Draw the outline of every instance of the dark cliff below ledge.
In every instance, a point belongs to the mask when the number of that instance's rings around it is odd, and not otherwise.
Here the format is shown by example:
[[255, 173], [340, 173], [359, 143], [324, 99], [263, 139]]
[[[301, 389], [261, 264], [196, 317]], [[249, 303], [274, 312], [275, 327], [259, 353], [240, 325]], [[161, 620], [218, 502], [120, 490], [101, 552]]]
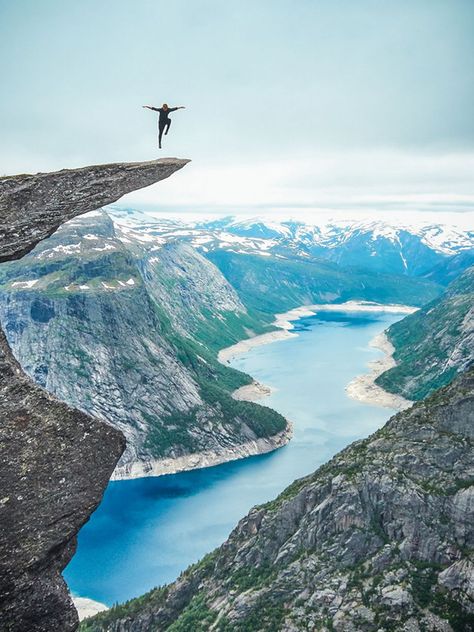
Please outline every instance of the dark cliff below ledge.
[[[110, 476], [125, 447], [123, 435], [111, 427], [63, 403], [36, 385], [26, 376], [13, 356], [3, 333], [0, 331], [0, 473], [2, 480], [2, 492], [0, 500], [0, 597], [1, 629], [10, 632], [35, 632], [74, 631], [78, 625], [77, 615], [61, 573], [75, 551], [77, 533], [99, 503]], [[15, 176], [0, 178], [0, 261], [13, 260], [30, 251], [37, 243], [51, 234], [65, 221], [114, 201], [126, 193], [158, 182], [184, 166], [189, 161], [168, 158], [149, 162], [108, 164], [44, 174]]]

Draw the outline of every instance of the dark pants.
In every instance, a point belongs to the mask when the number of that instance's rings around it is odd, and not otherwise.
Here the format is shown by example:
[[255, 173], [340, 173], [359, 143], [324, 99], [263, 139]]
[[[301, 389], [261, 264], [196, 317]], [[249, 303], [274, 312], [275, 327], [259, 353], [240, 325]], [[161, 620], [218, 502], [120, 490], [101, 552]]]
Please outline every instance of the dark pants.
[[158, 137], [159, 142], [159, 146], [161, 149], [161, 143], [163, 132], [165, 132], [165, 136], [168, 132], [171, 124], [171, 119], [167, 120], [159, 123], [159, 139]]

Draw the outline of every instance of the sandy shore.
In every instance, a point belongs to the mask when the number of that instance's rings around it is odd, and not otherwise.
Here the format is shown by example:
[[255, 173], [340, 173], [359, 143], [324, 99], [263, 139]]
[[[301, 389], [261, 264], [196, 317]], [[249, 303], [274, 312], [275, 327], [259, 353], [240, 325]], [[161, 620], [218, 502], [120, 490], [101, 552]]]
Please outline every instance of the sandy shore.
[[296, 334], [290, 332], [284, 329], [278, 331], [274, 331], [259, 335], [239, 342], [229, 347], [220, 350], [218, 354], [218, 360], [224, 364], [229, 363], [231, 359], [240, 354], [245, 353], [255, 347], [272, 343], [277, 341], [295, 336]]
[[375, 379], [385, 371], [397, 365], [393, 357], [394, 348], [386, 336], [384, 331], [370, 341], [370, 346], [379, 349], [385, 354], [383, 358], [375, 360], [369, 363], [370, 372], [357, 377], [349, 383], [346, 389], [347, 394], [352, 398], [365, 403], [398, 410], [403, 410], [411, 406], [413, 402], [407, 400], [401, 396], [387, 392], [375, 383]]
[[269, 395], [276, 390], [276, 389], [260, 383], [254, 380], [251, 384], [245, 385], [235, 390], [232, 395], [233, 399], [254, 402], [259, 400]]
[[246, 339], [219, 351], [218, 356], [219, 361], [224, 364], [229, 363], [231, 359], [240, 354], [245, 353], [253, 348], [298, 335], [290, 331], [294, 328], [293, 322], [301, 318], [314, 315], [322, 311], [349, 312], [380, 312], [403, 313], [407, 314], [412, 313], [418, 309], [410, 306], [395, 304], [381, 304], [370, 302], [346, 301], [348, 302], [337, 304], [316, 304], [295, 308], [284, 313], [276, 314], [273, 325], [280, 330], [259, 335]]
[[79, 619], [81, 621], [86, 618], [108, 609], [108, 607], [101, 603], [87, 598], [81, 597], [72, 597], [73, 602], [76, 609], [78, 613]]

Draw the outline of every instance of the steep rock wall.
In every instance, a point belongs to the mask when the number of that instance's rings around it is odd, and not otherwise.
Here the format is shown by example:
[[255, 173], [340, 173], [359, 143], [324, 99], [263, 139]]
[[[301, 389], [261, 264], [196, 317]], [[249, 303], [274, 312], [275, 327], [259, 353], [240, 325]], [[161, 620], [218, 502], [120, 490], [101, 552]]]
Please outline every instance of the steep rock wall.
[[[0, 331], [0, 474], [2, 482], [0, 505], [0, 596], [1, 628], [9, 632], [31, 632], [74, 631], [79, 621], [61, 573], [74, 552], [77, 532], [99, 503], [110, 475], [125, 446], [123, 435], [109, 426], [59, 401], [31, 381], [24, 373], [12, 354], [4, 335]], [[165, 159], [151, 162], [109, 164], [51, 173], [0, 178], [0, 261], [12, 260], [26, 254], [41, 240], [53, 233], [63, 221], [114, 201], [126, 193], [164, 179], [186, 164], [187, 160]]]

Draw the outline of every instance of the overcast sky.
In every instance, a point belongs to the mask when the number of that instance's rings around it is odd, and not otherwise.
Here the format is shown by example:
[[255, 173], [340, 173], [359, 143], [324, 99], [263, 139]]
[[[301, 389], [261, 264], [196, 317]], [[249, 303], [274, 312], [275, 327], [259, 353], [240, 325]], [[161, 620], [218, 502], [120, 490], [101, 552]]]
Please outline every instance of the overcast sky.
[[[0, 173], [33, 172], [102, 162], [146, 160], [162, 156], [189, 157], [194, 161], [170, 180], [128, 198], [129, 203], [165, 208], [212, 210], [362, 208], [378, 211], [416, 209], [465, 211], [474, 208], [474, 0], [187, 0], [0, 0]], [[163, 103], [188, 106], [173, 115], [173, 125], [160, 153], [156, 145], [156, 117], [140, 105]]]

